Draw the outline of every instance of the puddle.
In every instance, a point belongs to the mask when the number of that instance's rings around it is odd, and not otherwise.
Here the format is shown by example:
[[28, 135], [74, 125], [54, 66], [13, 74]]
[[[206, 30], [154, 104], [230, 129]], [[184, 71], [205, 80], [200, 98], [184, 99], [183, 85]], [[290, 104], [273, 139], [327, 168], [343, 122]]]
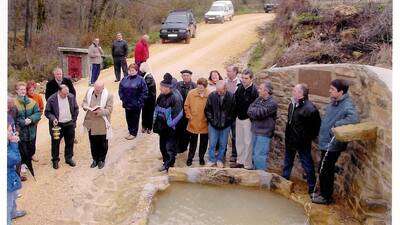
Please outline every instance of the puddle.
[[174, 182], [164, 192], [158, 193], [154, 199], [154, 209], [149, 218], [149, 225], [263, 225], [304, 225], [307, 219], [305, 215], [302, 207], [279, 195], [265, 190], [259, 190], [255, 188], [251, 188], [239, 186], [216, 186]]

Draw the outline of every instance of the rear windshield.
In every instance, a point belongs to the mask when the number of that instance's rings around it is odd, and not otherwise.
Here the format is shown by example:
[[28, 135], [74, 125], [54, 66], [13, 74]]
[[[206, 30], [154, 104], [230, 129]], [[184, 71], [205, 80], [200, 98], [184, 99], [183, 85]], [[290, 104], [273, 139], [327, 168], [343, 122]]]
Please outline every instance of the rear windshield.
[[165, 23], [187, 23], [188, 21], [188, 17], [186, 15], [182, 15], [172, 14], [173, 15], [169, 15], [166, 20]]
[[214, 5], [210, 8], [210, 11], [224, 11], [225, 9], [225, 7], [224, 6]]

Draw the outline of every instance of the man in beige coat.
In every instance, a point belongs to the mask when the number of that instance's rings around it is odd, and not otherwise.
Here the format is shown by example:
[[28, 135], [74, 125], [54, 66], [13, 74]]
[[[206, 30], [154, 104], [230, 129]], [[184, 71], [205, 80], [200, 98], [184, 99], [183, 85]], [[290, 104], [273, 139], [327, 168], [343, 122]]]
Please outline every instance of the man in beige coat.
[[90, 85], [93, 85], [97, 80], [99, 76], [101, 68], [101, 65], [103, 61], [102, 56], [104, 53], [99, 43], [99, 38], [95, 38], [90, 46], [89, 45], [88, 52], [91, 68]]
[[207, 100], [209, 93], [207, 89], [208, 81], [204, 78], [200, 78], [197, 82], [197, 88], [190, 90], [185, 101], [184, 106], [185, 114], [188, 119], [188, 123], [187, 130], [189, 134], [189, 140], [190, 144], [187, 162], [187, 166], [191, 166], [197, 147], [198, 135], [200, 135], [199, 158], [199, 162], [201, 166], [205, 164], [204, 158], [208, 145], [208, 125], [206, 117], [204, 111]]
[[83, 125], [88, 131], [92, 157], [93, 161], [90, 167], [93, 168], [97, 166], [100, 170], [104, 167], [106, 156], [108, 149], [108, 142], [111, 138], [112, 134], [112, 130], [110, 122], [111, 115], [113, 108], [113, 95], [107, 91], [104, 87], [104, 83], [98, 80], [94, 85], [94, 87], [89, 88], [83, 101], [82, 106], [83, 110], [87, 112], [86, 113]]

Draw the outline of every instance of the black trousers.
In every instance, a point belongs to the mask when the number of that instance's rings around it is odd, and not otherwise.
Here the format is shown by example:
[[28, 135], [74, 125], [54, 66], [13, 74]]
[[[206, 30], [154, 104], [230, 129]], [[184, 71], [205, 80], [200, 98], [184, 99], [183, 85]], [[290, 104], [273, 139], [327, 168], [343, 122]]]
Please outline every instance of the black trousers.
[[321, 162], [322, 167], [320, 171], [321, 171], [319, 175], [320, 183], [320, 192], [322, 196], [326, 199], [330, 199], [332, 198], [334, 183], [335, 165], [341, 153], [341, 151], [321, 151]]
[[128, 128], [130, 134], [134, 136], [137, 136], [139, 123], [141, 109], [125, 109], [126, 120]]
[[108, 149], [108, 140], [106, 139], [106, 135], [91, 135], [91, 131], [89, 131], [89, 137], [91, 152], [92, 157], [94, 161], [98, 162], [102, 161], [104, 162], [105, 161]]
[[193, 161], [194, 155], [195, 157], [196, 147], [197, 149], [198, 136], [200, 135], [199, 154], [199, 158], [200, 160], [204, 160], [204, 156], [206, 152], [208, 145], [208, 134], [195, 134], [188, 132], [189, 134], [190, 144], [188, 156], [188, 161]]
[[75, 128], [73, 122], [68, 122], [66, 123], [60, 123], [57, 125], [61, 128], [60, 132], [60, 136], [58, 140], [55, 140], [53, 136], [53, 132], [51, 135], [51, 144], [52, 162], [56, 162], [60, 161], [59, 155], [59, 151], [60, 143], [61, 139], [64, 138], [65, 144], [65, 151], [64, 156], [66, 161], [67, 160], [72, 159], [73, 155], [73, 151], [75, 135]]
[[155, 108], [155, 99], [153, 100], [154, 99], [146, 101], [145, 102], [142, 111], [142, 128], [144, 128], [152, 130], [153, 124], [153, 116]]
[[21, 140], [18, 145], [19, 145], [19, 150], [21, 157], [21, 161], [22, 163], [26, 162], [31, 161], [32, 157], [35, 153], [35, 142], [36, 138], [33, 140], [27, 141], [23, 141]]
[[190, 133], [187, 131], [188, 119], [184, 116], [179, 122], [176, 129], [177, 141], [178, 153], [182, 153], [186, 151], [188, 147], [190, 139]]
[[168, 169], [169, 167], [173, 167], [175, 162], [175, 158], [177, 153], [176, 150], [176, 136], [175, 131], [169, 131], [167, 132], [161, 132], [159, 135], [160, 139], [159, 141], [161, 154], [162, 154], [164, 166]]
[[124, 57], [115, 57], [113, 58], [114, 64], [114, 69], [116, 80], [120, 81], [121, 77], [121, 67], [125, 77], [128, 73], [127, 64], [126, 58]]
[[282, 176], [287, 179], [289, 179], [290, 178], [292, 169], [294, 164], [294, 160], [297, 152], [299, 155], [300, 161], [303, 168], [307, 176], [308, 190], [311, 194], [314, 190], [316, 179], [315, 173], [314, 164], [311, 153], [311, 142], [303, 146], [299, 147], [292, 146], [286, 145], [285, 148], [285, 155], [283, 171]]

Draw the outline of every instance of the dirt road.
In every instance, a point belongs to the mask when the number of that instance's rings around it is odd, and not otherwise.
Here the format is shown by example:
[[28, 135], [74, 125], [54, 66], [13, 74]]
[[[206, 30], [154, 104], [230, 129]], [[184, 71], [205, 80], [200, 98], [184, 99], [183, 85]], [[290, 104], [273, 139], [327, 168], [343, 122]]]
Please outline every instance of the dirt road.
[[[101, 170], [89, 168], [91, 161], [90, 151], [88, 145], [88, 138], [82, 127], [82, 122], [84, 115], [82, 109], [79, 117], [76, 132], [79, 143], [75, 145], [74, 156], [77, 166], [73, 169], [60, 160], [60, 168], [56, 170], [52, 169], [50, 159], [50, 138], [48, 132], [48, 121], [43, 117], [38, 127], [37, 154], [40, 161], [34, 164], [36, 175], [36, 183], [31, 176], [28, 181], [23, 183], [22, 196], [17, 202], [19, 208], [27, 210], [28, 216], [16, 220], [15, 225], [43, 225], [47, 224], [68, 225], [95, 225], [126, 224], [135, 210], [137, 197], [149, 177], [163, 175], [157, 171], [161, 163], [158, 147], [158, 136], [154, 134], [150, 135], [139, 134], [135, 140], [129, 142], [123, 138], [127, 133], [126, 123], [120, 100], [117, 95], [118, 84], [113, 82], [115, 78], [112, 68], [101, 71], [100, 77], [106, 84], [106, 88], [115, 95], [114, 108], [111, 121], [114, 131], [114, 137], [111, 142], [105, 168]], [[218, 69], [225, 78], [224, 63], [231, 58], [239, 55], [249, 48], [251, 44], [257, 41], [256, 28], [274, 17], [270, 14], [249, 14], [234, 17], [233, 21], [222, 24], [199, 24], [197, 36], [189, 45], [178, 43], [152, 45], [150, 49], [151, 55], [150, 62], [157, 84], [161, 81], [163, 74], [168, 71], [180, 80], [178, 71], [188, 68], [194, 72], [194, 81], [199, 77], [208, 77], [209, 70]], [[87, 89], [87, 79], [76, 82], [78, 104], [81, 103]], [[183, 160], [185, 156], [181, 155], [176, 166], [184, 166]]]

